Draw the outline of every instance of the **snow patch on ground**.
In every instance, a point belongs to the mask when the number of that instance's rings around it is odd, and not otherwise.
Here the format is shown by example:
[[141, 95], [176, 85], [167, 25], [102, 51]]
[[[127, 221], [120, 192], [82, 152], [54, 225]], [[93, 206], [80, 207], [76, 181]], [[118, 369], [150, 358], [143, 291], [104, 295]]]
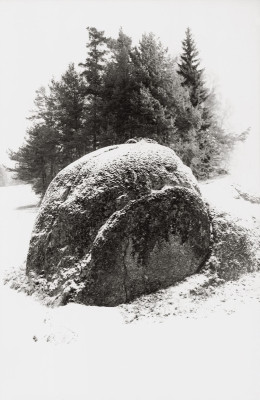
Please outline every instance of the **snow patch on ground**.
[[[210, 180], [200, 183], [200, 187], [202, 194], [207, 202], [213, 207], [218, 209], [220, 211], [230, 214], [234, 220], [240, 219], [246, 224], [251, 224], [260, 223], [260, 207], [259, 203], [253, 203], [244, 199], [239, 193], [238, 188], [244, 187], [241, 183], [239, 184], [230, 176], [226, 176], [224, 177]], [[257, 189], [255, 186], [253, 193], [257, 193]], [[259, 197], [260, 195], [260, 189], [259, 191]]]
[[[258, 400], [260, 396], [259, 372], [260, 348], [259, 330], [260, 324], [260, 273], [253, 273], [242, 277], [237, 281], [214, 286], [203, 276], [197, 274], [174, 287], [140, 299], [128, 305], [115, 308], [90, 307], [74, 304], [56, 308], [47, 308], [33, 298], [0, 284], [0, 310], [1, 328], [0, 332], [1, 378], [0, 397], [4, 400], [44, 400], [120, 400], [173, 400]], [[3, 276], [3, 271], [24, 264], [32, 227], [36, 214], [37, 199], [31, 191], [29, 185], [0, 189], [0, 270]], [[259, 220], [259, 206], [237, 197], [228, 178], [201, 184], [203, 195], [218, 208], [240, 217], [252, 227], [256, 227]]]

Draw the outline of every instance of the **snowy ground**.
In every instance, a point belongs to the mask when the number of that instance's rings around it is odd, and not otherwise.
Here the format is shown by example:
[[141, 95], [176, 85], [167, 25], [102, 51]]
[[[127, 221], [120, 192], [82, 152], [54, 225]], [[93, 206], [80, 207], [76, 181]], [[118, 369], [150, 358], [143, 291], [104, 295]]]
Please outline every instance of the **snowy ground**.
[[[167, 400], [259, 400], [260, 393], [260, 273], [253, 273], [243, 277], [238, 281], [215, 287], [203, 285], [204, 276], [194, 276], [173, 288], [142, 298], [128, 305], [115, 308], [89, 307], [72, 304], [54, 309], [47, 308], [34, 299], [0, 284], [0, 336], [1, 372], [0, 398], [4, 400], [72, 400]], [[21, 266], [25, 258], [31, 231], [36, 212], [37, 199], [27, 185], [0, 188], [0, 270], [3, 277], [10, 268]], [[240, 199], [229, 177], [202, 184], [202, 191], [208, 201], [220, 209], [230, 211], [234, 217], [238, 216], [255, 229], [260, 220], [259, 205]]]

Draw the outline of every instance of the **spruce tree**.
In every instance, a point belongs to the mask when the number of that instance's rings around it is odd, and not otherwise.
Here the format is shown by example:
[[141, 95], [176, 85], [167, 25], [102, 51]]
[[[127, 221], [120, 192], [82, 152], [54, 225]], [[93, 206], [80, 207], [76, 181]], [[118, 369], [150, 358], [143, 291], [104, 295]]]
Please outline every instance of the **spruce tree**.
[[173, 95], [172, 84], [173, 86], [172, 61], [168, 56], [167, 51], [153, 33], [143, 35], [138, 47], [134, 51], [132, 55], [132, 59], [134, 67], [134, 77], [136, 84], [136, 89], [134, 105], [134, 115], [137, 123], [136, 126], [137, 136], [148, 136], [153, 138], [162, 143], [168, 144], [171, 135], [174, 133], [174, 124]]
[[203, 76], [203, 69], [199, 69], [200, 62], [197, 57], [199, 53], [198, 52], [194, 41], [192, 37], [191, 31], [188, 27], [185, 33], [186, 36], [182, 43], [183, 51], [181, 55], [181, 61], [178, 65], [179, 68], [177, 72], [183, 79], [182, 85], [187, 87], [189, 89], [191, 102], [194, 107], [198, 106], [203, 103], [206, 99], [208, 95], [207, 90], [204, 86]]
[[88, 53], [85, 63], [79, 65], [83, 68], [80, 76], [72, 63], [59, 81], [53, 79], [47, 89], [41, 87], [37, 92], [34, 113], [30, 116], [31, 123], [25, 142], [17, 152], [10, 152], [10, 158], [16, 162], [15, 170], [18, 178], [32, 184], [35, 191], [43, 195], [49, 183], [61, 169], [84, 154], [103, 146], [116, 143], [121, 143], [132, 137], [146, 137], [153, 138], [159, 142], [172, 147], [198, 178], [208, 178], [218, 171], [224, 156], [236, 141], [232, 136], [228, 136], [219, 124], [219, 120], [214, 103], [214, 96], [208, 92], [203, 81], [203, 70], [199, 68], [198, 52], [189, 29], [187, 29], [180, 62], [177, 66], [160, 42], [152, 33], [143, 35], [139, 45], [133, 49], [131, 38], [124, 34], [121, 28], [117, 40], [106, 38], [103, 31], [99, 31], [95, 28], [87, 28], [89, 34]]

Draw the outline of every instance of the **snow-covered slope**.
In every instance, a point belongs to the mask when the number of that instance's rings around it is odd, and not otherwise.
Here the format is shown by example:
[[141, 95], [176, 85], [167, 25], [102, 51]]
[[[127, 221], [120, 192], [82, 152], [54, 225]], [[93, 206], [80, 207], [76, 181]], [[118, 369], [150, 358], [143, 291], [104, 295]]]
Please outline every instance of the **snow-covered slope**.
[[[203, 277], [193, 277], [187, 281], [156, 295], [151, 295], [124, 307], [110, 308], [89, 307], [73, 304], [53, 309], [48, 308], [32, 298], [0, 284], [0, 333], [1, 375], [0, 396], [2, 400], [72, 400], [122, 400], [173, 400], [256, 400], [260, 398], [259, 372], [260, 350], [260, 290], [260, 273], [243, 276], [239, 281], [216, 287], [203, 286]], [[28, 186], [1, 188], [0, 197], [0, 245], [0, 268], [3, 276], [9, 268], [20, 266], [25, 258], [35, 213], [37, 201]], [[202, 190], [207, 199], [235, 214], [240, 213], [246, 223], [255, 225], [259, 217], [259, 206], [234, 197], [233, 189], [228, 182], [219, 180], [205, 184]], [[133, 320], [131, 324], [124, 323]]]

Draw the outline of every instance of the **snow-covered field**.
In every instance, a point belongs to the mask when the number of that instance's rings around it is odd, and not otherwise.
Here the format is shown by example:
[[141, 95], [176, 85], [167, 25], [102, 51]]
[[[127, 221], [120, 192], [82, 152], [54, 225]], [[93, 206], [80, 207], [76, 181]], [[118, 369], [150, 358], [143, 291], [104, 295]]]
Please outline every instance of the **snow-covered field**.
[[[137, 301], [132, 304], [115, 308], [89, 307], [73, 304], [51, 310], [34, 299], [11, 289], [0, 282], [0, 359], [1, 371], [0, 398], [4, 400], [88, 400], [205, 400], [259, 400], [260, 393], [260, 273], [255, 273], [243, 277], [238, 281], [214, 288], [210, 288], [210, 292], [196, 297], [189, 296], [189, 290], [203, 278], [196, 276], [176, 287]], [[36, 214], [37, 199], [28, 185], [0, 188], [0, 269], [2, 277], [9, 268], [20, 266], [25, 259], [31, 231]], [[209, 202], [216, 203], [218, 208], [229, 210], [234, 216], [238, 214], [247, 224], [256, 225], [260, 219], [259, 206], [238, 198], [229, 177], [202, 185], [202, 191]], [[133, 320], [131, 324], [124, 323]]]

